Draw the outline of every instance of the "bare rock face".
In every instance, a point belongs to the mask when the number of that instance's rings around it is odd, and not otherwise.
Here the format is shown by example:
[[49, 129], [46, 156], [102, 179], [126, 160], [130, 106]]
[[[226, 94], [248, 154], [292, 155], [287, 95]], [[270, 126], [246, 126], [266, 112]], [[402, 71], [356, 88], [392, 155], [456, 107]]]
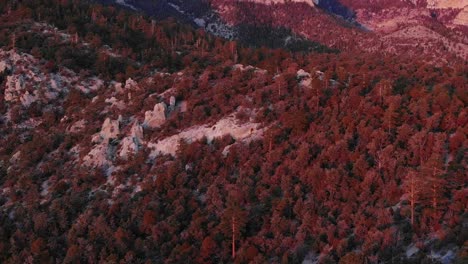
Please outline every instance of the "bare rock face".
[[121, 117], [117, 120], [112, 120], [107, 117], [102, 126], [100, 133], [95, 134], [91, 141], [95, 144], [93, 148], [83, 159], [85, 165], [93, 167], [99, 167], [110, 164], [110, 160], [113, 159], [115, 152], [115, 147], [109, 142], [113, 139], [117, 139], [120, 134], [120, 125]]
[[182, 101], [180, 104], [180, 112], [183, 113], [187, 112], [188, 108], [188, 104], [187, 101]]
[[152, 128], [156, 128], [162, 125], [166, 120], [166, 110], [167, 108], [166, 104], [162, 102], [155, 105], [153, 111], [146, 111], [145, 114], [144, 126], [146, 126]]
[[109, 149], [107, 144], [102, 143], [95, 146], [83, 159], [84, 164], [88, 166], [95, 167], [99, 167], [110, 164], [107, 158], [108, 154], [108, 149]]
[[284, 0], [243, 0], [257, 3], [262, 4], [286, 4], [290, 2], [297, 3], [305, 3], [311, 6], [315, 6], [316, 3], [318, 3], [318, 0], [288, 0], [290, 1]]
[[143, 129], [141, 125], [136, 121], [135, 121], [132, 126], [130, 133], [130, 135], [126, 137], [122, 140], [121, 147], [119, 152], [119, 156], [123, 159], [127, 159], [130, 154], [136, 154], [139, 150], [140, 149], [143, 142]]
[[21, 75], [13, 75], [7, 77], [6, 88], [4, 94], [5, 101], [10, 102], [20, 102], [24, 107], [28, 107], [34, 102], [38, 100], [37, 92], [32, 94], [26, 89], [26, 79], [24, 75], [20, 74]]
[[120, 133], [119, 124], [119, 120], [111, 120], [110, 118], [106, 118], [106, 119], [103, 124], [101, 130], [100, 135], [104, 142], [106, 142], [110, 139], [114, 139], [118, 137]]
[[427, 4], [429, 8], [441, 8], [439, 9], [446, 8], [457, 8], [455, 9], [463, 8], [468, 5], [468, 0], [427, 0]]
[[4, 73], [4, 72], [10, 68], [10, 64], [9, 66], [5, 61], [0, 61], [0, 74]]
[[460, 12], [455, 18], [453, 21], [453, 23], [457, 25], [468, 26], [468, 4], [464, 9], [460, 11]]
[[174, 109], [176, 104], [176, 98], [173, 96], [171, 96], [170, 99], [170, 108]]
[[129, 89], [133, 88], [138, 87], [138, 85], [133, 79], [129, 78], [128, 80], [127, 78], [125, 85], [125, 89]]

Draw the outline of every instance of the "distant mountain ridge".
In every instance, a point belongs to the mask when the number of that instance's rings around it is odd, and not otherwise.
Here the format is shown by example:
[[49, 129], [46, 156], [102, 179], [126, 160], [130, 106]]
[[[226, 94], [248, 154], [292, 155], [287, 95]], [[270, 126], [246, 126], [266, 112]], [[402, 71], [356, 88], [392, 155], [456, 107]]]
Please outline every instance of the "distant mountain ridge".
[[[216, 35], [231, 39], [244, 39], [255, 38], [251, 31], [244, 31], [245, 27], [264, 27], [284, 29], [292, 31], [289, 36], [321, 43], [333, 49], [348, 51], [384, 52], [407, 56], [417, 56], [442, 65], [453, 59], [467, 60], [468, 56], [468, 5], [468, 0], [454, 1], [398, 0], [394, 1], [384, 0], [300, 0], [296, 1], [278, 0], [242, 0], [238, 1], [224, 0], [194, 0], [190, 1], [170, 0], [151, 1], [139, 0], [100, 0], [101, 3], [114, 3], [130, 8], [142, 11], [157, 18], [173, 17], [192, 24]], [[282, 35], [281, 38], [284, 43], [288, 37]], [[275, 38], [272, 33], [270, 39]]]

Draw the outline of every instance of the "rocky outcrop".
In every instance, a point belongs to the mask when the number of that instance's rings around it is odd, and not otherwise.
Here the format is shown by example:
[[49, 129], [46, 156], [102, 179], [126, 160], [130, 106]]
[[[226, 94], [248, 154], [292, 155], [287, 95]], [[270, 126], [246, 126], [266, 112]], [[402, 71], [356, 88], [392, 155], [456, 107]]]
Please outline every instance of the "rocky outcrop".
[[119, 125], [119, 120], [111, 120], [110, 118], [106, 118], [106, 119], [103, 124], [101, 129], [100, 136], [101, 137], [103, 141], [107, 141], [110, 139], [115, 139], [119, 136], [120, 132]]
[[437, 9], [453, 8], [457, 9], [459, 8], [463, 8], [466, 6], [468, 6], [468, 0], [427, 0], [427, 7], [430, 8], [439, 8]]
[[84, 164], [88, 166], [95, 167], [99, 167], [110, 164], [110, 160], [112, 160], [115, 153], [115, 145], [112, 141], [115, 139], [117, 139], [120, 134], [120, 124], [121, 118], [120, 115], [118, 120], [111, 120], [110, 118], [106, 118], [103, 124], [100, 132], [93, 137], [92, 141], [95, 145], [91, 150], [83, 159]]
[[155, 105], [153, 110], [151, 111], [146, 111], [145, 114], [144, 126], [151, 128], [155, 128], [159, 127], [166, 122], [166, 111], [167, 107], [165, 103], [162, 102]]
[[234, 139], [240, 141], [247, 141], [260, 138], [263, 135], [264, 129], [260, 127], [260, 123], [250, 123], [252, 122], [243, 123], [236, 118], [234, 113], [220, 120], [212, 126], [205, 125], [193, 127], [174, 135], [160, 140], [156, 143], [149, 143], [148, 146], [152, 151], [150, 155], [153, 158], [159, 155], [163, 155], [167, 154], [175, 156], [179, 146], [179, 142], [182, 140], [190, 143], [205, 137], [209, 143], [215, 138], [219, 138], [225, 135], [229, 135]]
[[465, 26], [468, 26], [468, 6], [466, 6], [463, 10], [462, 9], [458, 15], [457, 15], [453, 21], [453, 24]]
[[296, 3], [305, 3], [313, 7], [317, 2], [318, 4], [318, 0], [243, 0], [245, 1], [254, 2], [260, 4], [279, 4]]
[[171, 110], [171, 111], [175, 109], [176, 103], [176, 98], [173, 96], [170, 97], [169, 107]]
[[180, 112], [183, 113], [187, 112], [188, 108], [188, 105], [187, 101], [184, 101], [180, 102]]
[[29, 107], [33, 102], [40, 101], [44, 103], [48, 103], [52, 100], [58, 99], [60, 93], [65, 93], [68, 91], [65, 87], [75, 79], [64, 76], [60, 73], [54, 74], [50, 73], [46, 73], [38, 66], [39, 62], [30, 55], [22, 53], [18, 53], [12, 50], [6, 51], [0, 49], [0, 74], [6, 75], [5, 81], [4, 100], [11, 105], [16, 104], [20, 104], [25, 107]]
[[109, 164], [108, 158], [108, 151], [109, 149], [108, 144], [102, 143], [95, 146], [83, 159], [84, 164], [88, 166], [95, 167], [100, 167]]
[[143, 129], [141, 125], [136, 121], [134, 121], [132, 127], [130, 131], [130, 135], [126, 137], [122, 140], [121, 145], [119, 152], [119, 156], [123, 159], [127, 159], [130, 154], [136, 154], [139, 150], [140, 149], [143, 142]]
[[129, 78], [128, 80], [127, 78], [125, 85], [125, 89], [130, 89], [138, 87], [137, 81], [136, 83], [133, 79]]

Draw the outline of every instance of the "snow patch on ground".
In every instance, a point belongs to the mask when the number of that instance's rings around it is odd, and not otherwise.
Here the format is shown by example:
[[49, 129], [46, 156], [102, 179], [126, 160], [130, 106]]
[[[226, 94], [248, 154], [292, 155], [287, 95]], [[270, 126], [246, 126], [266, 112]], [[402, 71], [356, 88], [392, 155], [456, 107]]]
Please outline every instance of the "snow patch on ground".
[[196, 18], [193, 20], [196, 25], [197, 23], [197, 26], [201, 27], [205, 27], [206, 23], [207, 22], [203, 19], [199, 18]]
[[412, 244], [409, 246], [408, 247], [406, 251], [406, 257], [409, 258], [413, 256], [414, 255], [419, 252], [419, 248], [417, 247], [415, 246], [417, 245]]
[[430, 256], [433, 260], [437, 260], [441, 262], [443, 264], [448, 264], [453, 263], [456, 257], [456, 253], [452, 250], [447, 250], [449, 251], [436, 251], [438, 252], [431, 251], [431, 255]]
[[126, 3], [126, 1], [124, 0], [116, 0], [116, 3], [123, 6], [130, 8], [134, 10], [137, 10], [137, 8], [130, 4]]
[[41, 184], [41, 189], [42, 189], [40, 193], [41, 197], [42, 195], [43, 197], [48, 195], [49, 193], [49, 186], [50, 188], [48, 180], [47, 180], [45, 181]]
[[168, 3], [168, 5], [169, 5], [179, 12], [179, 13], [184, 14], [185, 14], [185, 13], [179, 6], [172, 3]]

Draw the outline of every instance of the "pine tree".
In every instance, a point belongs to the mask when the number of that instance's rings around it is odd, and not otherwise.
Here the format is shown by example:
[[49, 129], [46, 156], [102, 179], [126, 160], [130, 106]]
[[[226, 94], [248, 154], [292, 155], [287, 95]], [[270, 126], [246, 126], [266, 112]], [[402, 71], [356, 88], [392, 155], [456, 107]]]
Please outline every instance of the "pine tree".
[[235, 259], [236, 251], [236, 241], [240, 240], [242, 232], [245, 226], [246, 222], [246, 217], [247, 215], [245, 211], [240, 207], [238, 203], [230, 199], [228, 202], [227, 207], [224, 211], [222, 218], [221, 226], [223, 231], [226, 236], [230, 238], [231, 242], [231, 251], [232, 259]]

